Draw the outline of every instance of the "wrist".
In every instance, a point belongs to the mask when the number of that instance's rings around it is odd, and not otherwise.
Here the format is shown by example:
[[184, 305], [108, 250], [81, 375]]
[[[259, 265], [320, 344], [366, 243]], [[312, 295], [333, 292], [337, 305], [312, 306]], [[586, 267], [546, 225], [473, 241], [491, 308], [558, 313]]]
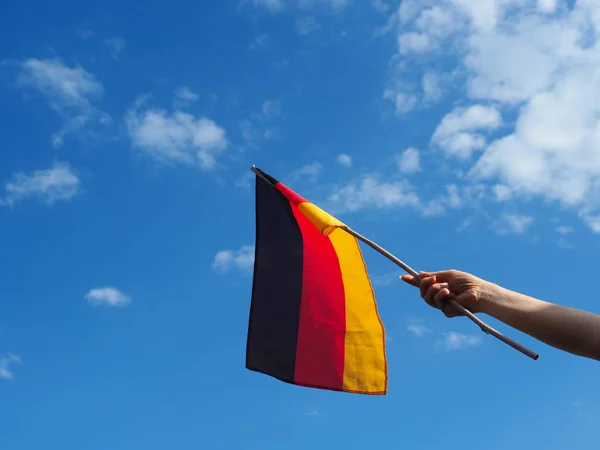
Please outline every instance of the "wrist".
[[479, 312], [489, 315], [494, 306], [497, 302], [499, 295], [500, 286], [490, 282], [484, 281], [481, 287], [478, 301], [479, 305], [478, 306]]

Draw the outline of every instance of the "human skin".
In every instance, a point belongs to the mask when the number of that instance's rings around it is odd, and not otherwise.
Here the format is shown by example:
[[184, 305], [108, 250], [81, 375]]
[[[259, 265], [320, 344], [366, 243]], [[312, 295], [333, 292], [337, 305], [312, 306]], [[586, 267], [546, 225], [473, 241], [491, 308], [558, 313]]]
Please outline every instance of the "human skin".
[[421, 296], [430, 306], [440, 309], [448, 318], [463, 315], [447, 302], [452, 299], [474, 313], [482, 313], [493, 317], [555, 348], [577, 355], [600, 361], [600, 316], [586, 311], [551, 303], [509, 290], [468, 273], [455, 270], [447, 270], [436, 272], [420, 272], [421, 281], [410, 275], [400, 277], [406, 282], [420, 289]]

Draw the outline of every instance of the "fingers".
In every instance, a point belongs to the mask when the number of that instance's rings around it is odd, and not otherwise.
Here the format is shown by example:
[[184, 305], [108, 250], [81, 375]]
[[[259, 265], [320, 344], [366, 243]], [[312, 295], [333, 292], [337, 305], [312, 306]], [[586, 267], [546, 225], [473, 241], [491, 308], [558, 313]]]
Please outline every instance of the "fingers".
[[436, 279], [435, 275], [430, 277], [426, 277], [421, 279], [419, 286], [421, 297], [429, 304], [435, 308], [435, 304], [433, 298], [439, 289], [433, 287], [436, 283]]
[[448, 289], [448, 282], [459, 273], [455, 270], [446, 270], [436, 272], [427, 272], [421, 271], [419, 275], [421, 281], [411, 275], [401, 275], [401, 279], [412, 286], [419, 287], [421, 296], [427, 304], [442, 311], [446, 317], [450, 318], [463, 315], [448, 302], [457, 297]]
[[417, 287], [419, 286], [419, 282], [414, 276], [410, 275], [402, 275], [400, 278], [407, 283], [413, 286]]
[[[455, 270], [443, 270], [445, 271], [431, 272], [420, 271], [419, 275], [422, 280], [433, 277], [435, 277], [438, 282], [446, 283], [449, 282], [452, 277], [456, 275], [457, 271]], [[414, 286], [419, 286], [418, 280], [412, 275], [407, 274], [400, 277], [403, 281]]]
[[[422, 296], [427, 304], [442, 311], [446, 317], [455, 317], [461, 314], [455, 309], [449, 302], [450, 300], [455, 298], [455, 297], [448, 288], [447, 283], [438, 283], [435, 276], [426, 279], [428, 283], [425, 285], [426, 291], [422, 292]], [[434, 279], [433, 283], [430, 282]]]
[[431, 276], [435, 276], [438, 282], [443, 283], [448, 283], [458, 272], [455, 270], [442, 270], [444, 271], [430, 272], [421, 272], [423, 277], [424, 276], [431, 277]]
[[447, 302], [450, 293], [445, 284], [441, 283], [434, 283], [429, 286], [424, 292], [422, 290], [422, 296], [426, 303], [433, 307], [443, 310]]

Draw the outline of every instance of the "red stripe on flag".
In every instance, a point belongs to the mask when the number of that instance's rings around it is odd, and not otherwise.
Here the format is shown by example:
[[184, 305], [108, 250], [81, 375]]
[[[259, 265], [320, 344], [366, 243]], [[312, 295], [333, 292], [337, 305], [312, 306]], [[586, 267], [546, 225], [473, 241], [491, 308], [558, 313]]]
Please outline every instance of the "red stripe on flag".
[[303, 236], [303, 277], [295, 371], [295, 382], [301, 385], [341, 390], [343, 386], [344, 375], [346, 318], [345, 309], [345, 294], [339, 261], [333, 245], [328, 237], [321, 234], [317, 228], [301, 213], [297, 207], [293, 206], [293, 211]]
[[295, 192], [280, 182], [278, 182], [275, 187], [288, 199], [293, 206], [298, 206], [302, 203], [307, 201], [305, 199]]

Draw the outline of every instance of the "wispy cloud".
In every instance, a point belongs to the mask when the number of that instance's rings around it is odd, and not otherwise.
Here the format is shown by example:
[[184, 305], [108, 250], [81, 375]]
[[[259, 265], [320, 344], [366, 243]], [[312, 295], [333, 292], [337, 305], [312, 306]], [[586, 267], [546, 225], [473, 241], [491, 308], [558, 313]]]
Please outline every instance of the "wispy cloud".
[[391, 87], [385, 90], [383, 97], [385, 99], [390, 100], [394, 103], [395, 107], [396, 114], [400, 115], [404, 115], [414, 110], [418, 103], [418, 99], [415, 95], [405, 92], [401, 84], [397, 86]]
[[197, 101], [201, 96], [186, 86], [176, 88], [174, 92], [173, 109], [180, 109], [185, 107]]
[[252, 186], [252, 182], [255, 176], [252, 172], [246, 172], [235, 181], [235, 187], [243, 189], [248, 189]]
[[254, 246], [247, 245], [249, 246], [243, 246], [238, 250], [221, 250], [215, 255], [212, 266], [215, 271], [223, 273], [232, 269], [236, 269], [248, 272], [252, 270], [254, 262]]
[[272, 119], [281, 116], [281, 102], [274, 100], [268, 100], [263, 102], [261, 109], [263, 116], [267, 119]]
[[345, 8], [349, 4], [349, 0], [290, 0], [286, 1], [282, 0], [251, 0], [251, 3], [255, 6], [264, 8], [273, 13], [279, 13], [289, 8], [298, 8], [302, 10], [305, 10], [317, 7], [324, 7], [333, 11], [339, 11]]
[[449, 184], [444, 186], [445, 192], [440, 193], [433, 199], [429, 201], [423, 209], [423, 215], [427, 217], [439, 216], [444, 214], [450, 209], [457, 209], [461, 208], [466, 204], [474, 205], [481, 200], [484, 194], [482, 187], [477, 185], [465, 186], [459, 186], [456, 184]]
[[268, 44], [269, 40], [269, 36], [266, 34], [261, 34], [258, 36], [250, 43], [249, 48], [250, 51], [256, 51], [264, 47]]
[[124, 50], [126, 46], [126, 42], [124, 38], [120, 37], [112, 37], [105, 40], [106, 44], [109, 48], [111, 57], [116, 60], [118, 60], [121, 54]]
[[573, 233], [573, 228], [569, 226], [559, 226], [556, 228], [556, 232], [562, 235], [565, 235]]
[[283, 0], [252, 0], [252, 3], [256, 6], [263, 7], [272, 12], [282, 12], [285, 8], [285, 4]]
[[306, 412], [305, 415], [305, 416], [314, 417], [321, 416], [322, 414], [318, 409], [314, 408], [312, 408], [312, 409]]
[[405, 150], [404, 152], [397, 156], [396, 160], [398, 165], [399, 172], [406, 174], [418, 172], [422, 170], [420, 162], [420, 155], [419, 151], [415, 148], [412, 147]]
[[412, 324], [407, 325], [407, 330], [417, 337], [419, 337], [419, 338], [424, 336], [431, 331], [429, 328], [421, 324], [416, 323], [412, 323]]
[[388, 286], [394, 283], [399, 281], [399, 272], [395, 271], [396, 272], [391, 272], [372, 276], [372, 283], [377, 286]]
[[348, 155], [343, 153], [338, 155], [336, 159], [339, 165], [343, 167], [347, 168], [351, 167], [353, 162], [351, 157]]
[[126, 114], [125, 120], [133, 146], [160, 163], [194, 165], [206, 170], [214, 169], [217, 157], [228, 148], [228, 143], [225, 130], [209, 118], [201, 116], [195, 116], [177, 109], [171, 112], [158, 108], [152, 108], [145, 105], [148, 97], [144, 96], [137, 100]]
[[277, 126], [272, 123], [282, 116], [282, 106], [280, 101], [276, 100], [266, 100], [261, 104], [259, 112], [253, 113], [250, 117], [241, 121], [240, 126], [240, 131], [244, 140], [249, 146], [254, 146], [263, 139], [269, 140], [277, 138], [280, 136]]
[[79, 27], [76, 31], [76, 33], [80, 38], [85, 39], [89, 39], [95, 36], [95, 33], [90, 29], [86, 27]]
[[499, 219], [494, 222], [493, 227], [497, 233], [502, 235], [511, 234], [524, 234], [533, 222], [535, 220], [531, 217], [526, 215], [509, 213], [503, 213]]
[[333, 194], [328, 198], [329, 208], [338, 212], [348, 211], [349, 212], [354, 212], [367, 209], [390, 209], [406, 207], [411, 207], [416, 208], [420, 207], [420, 201], [418, 196], [409, 182], [405, 180], [391, 181], [382, 181], [379, 176], [371, 174], [363, 176], [358, 182], [348, 184], [344, 186], [337, 188]]
[[435, 103], [443, 97], [442, 82], [441, 76], [434, 72], [429, 71], [424, 73], [421, 84], [423, 93], [423, 103], [428, 104]]
[[0, 379], [6, 380], [11, 379], [15, 376], [9, 366], [16, 364], [20, 364], [22, 359], [18, 356], [10, 353], [9, 354], [0, 358]]
[[297, 180], [311, 181], [315, 181], [319, 177], [323, 170], [323, 164], [317, 161], [314, 161], [293, 171], [290, 176], [290, 179]]
[[124, 307], [131, 303], [132, 299], [116, 288], [108, 286], [109, 287], [95, 288], [90, 290], [84, 297], [90, 305], [97, 306], [120, 307]]
[[19, 172], [13, 175], [12, 179], [5, 183], [4, 188], [5, 193], [4, 197], [0, 197], [0, 205], [13, 206], [18, 202], [28, 199], [37, 199], [48, 205], [63, 201], [69, 200], [79, 193], [81, 188], [81, 182], [77, 175], [67, 163], [57, 162], [51, 168], [42, 170], [36, 170], [30, 173]]
[[497, 109], [489, 106], [474, 105], [467, 108], [462, 108], [458, 107], [444, 117], [434, 132], [431, 141], [449, 155], [461, 158], [469, 158], [474, 150], [479, 150], [484, 148], [487, 143], [485, 135], [480, 132], [481, 130], [486, 131], [494, 130], [500, 127], [503, 123], [501, 115]]
[[320, 27], [316, 19], [312, 16], [308, 16], [297, 19], [296, 24], [296, 29], [297, 33], [301, 36], [305, 36], [310, 34], [319, 29]]
[[445, 334], [443, 339], [441, 342], [445, 349], [449, 351], [457, 350], [482, 345], [482, 340], [480, 336], [462, 334], [457, 332], [452, 331]]
[[41, 94], [47, 101], [52, 109], [58, 113], [65, 121], [64, 127], [52, 136], [53, 147], [62, 147], [65, 136], [70, 135], [84, 134], [84, 130], [91, 134], [92, 124], [105, 126], [111, 123], [111, 116], [94, 106], [94, 102], [98, 101], [104, 93], [104, 88], [101, 82], [93, 75], [80, 66], [70, 67], [58, 58], [52, 59], [41, 59], [31, 58], [22, 62], [17, 79], [17, 85], [24, 89], [31, 89]]
[[378, 12], [383, 14], [388, 12], [390, 8], [390, 6], [386, 1], [382, 0], [372, 0], [372, 5], [374, 9]]

